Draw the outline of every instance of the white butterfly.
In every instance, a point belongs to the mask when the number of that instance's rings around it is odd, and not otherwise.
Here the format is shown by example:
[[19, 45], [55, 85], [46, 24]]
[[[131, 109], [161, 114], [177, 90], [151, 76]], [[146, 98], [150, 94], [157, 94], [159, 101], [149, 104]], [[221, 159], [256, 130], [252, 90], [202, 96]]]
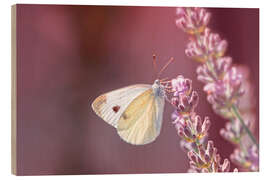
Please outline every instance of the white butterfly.
[[[92, 107], [96, 114], [100, 117], [105, 121], [117, 129], [118, 135], [126, 142], [135, 145], [142, 145], [147, 144], [153, 142], [157, 138], [160, 133], [163, 117], [163, 113], [167, 87], [163, 86], [165, 82], [162, 81], [162, 80], [156, 79], [153, 85], [145, 84], [141, 84], [133, 85], [109, 92], [102, 95], [96, 98], [92, 104]], [[171, 59], [162, 69], [160, 72], [161, 73], [166, 67], [173, 59]]]
[[92, 107], [96, 114], [104, 120], [111, 125], [116, 128], [119, 135], [122, 139], [128, 143], [136, 145], [141, 145], [150, 143], [154, 141], [160, 133], [162, 122], [163, 113], [165, 97], [165, 93], [164, 88], [161, 84], [159, 80], [155, 80], [154, 84], [152, 86], [147, 84], [141, 84], [133, 85], [109, 92], [100, 96], [96, 98], [92, 104]]

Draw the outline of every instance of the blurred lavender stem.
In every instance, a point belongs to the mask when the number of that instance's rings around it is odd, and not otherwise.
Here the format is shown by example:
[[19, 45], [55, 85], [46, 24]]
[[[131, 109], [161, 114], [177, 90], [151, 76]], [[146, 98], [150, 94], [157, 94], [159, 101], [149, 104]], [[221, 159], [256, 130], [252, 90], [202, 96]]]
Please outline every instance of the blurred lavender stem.
[[252, 141], [257, 147], [259, 150], [259, 146], [255, 138], [249, 128], [245, 125], [244, 120], [243, 120], [241, 115], [240, 114], [239, 110], [238, 109], [235, 105], [232, 105], [232, 110], [234, 114], [239, 120], [241, 123], [241, 124], [244, 128], [248, 135]]
[[[256, 139], [253, 135], [249, 128], [245, 125], [244, 121], [239, 111], [237, 106], [234, 104], [232, 104], [231, 108], [232, 110], [232, 112], [237, 119], [241, 122], [241, 124], [244, 128], [252, 142], [256, 145], [259, 150], [259, 146]], [[214, 69], [211, 64], [210, 65], [208, 60], [207, 59], [205, 63], [208, 69], [212, 74], [215, 78], [215, 79], [219, 79]], [[200, 35], [197, 31], [195, 34], [195, 36], [199, 44], [201, 45], [201, 40]], [[228, 107], [228, 112], [230, 108], [230, 107]]]

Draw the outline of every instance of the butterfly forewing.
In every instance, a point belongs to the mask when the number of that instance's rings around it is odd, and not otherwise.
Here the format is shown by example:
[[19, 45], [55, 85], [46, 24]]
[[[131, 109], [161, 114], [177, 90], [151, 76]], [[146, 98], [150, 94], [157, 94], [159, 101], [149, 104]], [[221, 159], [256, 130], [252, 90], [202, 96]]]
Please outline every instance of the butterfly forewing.
[[96, 114], [102, 118], [105, 121], [116, 128], [117, 126], [118, 121], [120, 117], [125, 110], [132, 101], [141, 94], [150, 89], [151, 89], [151, 85], [143, 84], [137, 84], [139, 85], [135, 85], [129, 86], [116, 90], [106, 93], [96, 98], [92, 104], [92, 107]]

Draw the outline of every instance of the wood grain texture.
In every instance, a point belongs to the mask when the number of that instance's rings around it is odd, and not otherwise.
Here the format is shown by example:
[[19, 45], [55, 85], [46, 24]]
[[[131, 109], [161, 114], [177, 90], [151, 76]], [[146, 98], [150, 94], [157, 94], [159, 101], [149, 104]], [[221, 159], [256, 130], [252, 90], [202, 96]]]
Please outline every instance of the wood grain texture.
[[17, 124], [17, 107], [16, 109], [17, 101], [17, 74], [17, 62], [16, 64], [17, 58], [17, 54], [16, 31], [16, 15], [17, 17], [16, 9], [17, 11], [16, 5], [13, 5], [11, 9], [11, 58], [11, 76], [12, 80], [11, 85], [12, 85], [11, 90], [11, 95], [12, 93], [11, 100], [11, 166], [12, 174], [16, 175], [17, 173]]

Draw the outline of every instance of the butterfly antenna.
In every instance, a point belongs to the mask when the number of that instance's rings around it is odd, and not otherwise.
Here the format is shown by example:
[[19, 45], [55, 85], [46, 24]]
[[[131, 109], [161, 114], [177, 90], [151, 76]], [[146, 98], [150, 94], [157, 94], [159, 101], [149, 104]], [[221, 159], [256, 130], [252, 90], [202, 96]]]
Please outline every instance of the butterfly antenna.
[[157, 77], [157, 69], [156, 56], [154, 53], [152, 57], [153, 57], [153, 66], [154, 72], [154, 76]]
[[158, 74], [157, 77], [159, 78], [162, 73], [174, 59], [172, 56], [169, 61], [165, 64]]

